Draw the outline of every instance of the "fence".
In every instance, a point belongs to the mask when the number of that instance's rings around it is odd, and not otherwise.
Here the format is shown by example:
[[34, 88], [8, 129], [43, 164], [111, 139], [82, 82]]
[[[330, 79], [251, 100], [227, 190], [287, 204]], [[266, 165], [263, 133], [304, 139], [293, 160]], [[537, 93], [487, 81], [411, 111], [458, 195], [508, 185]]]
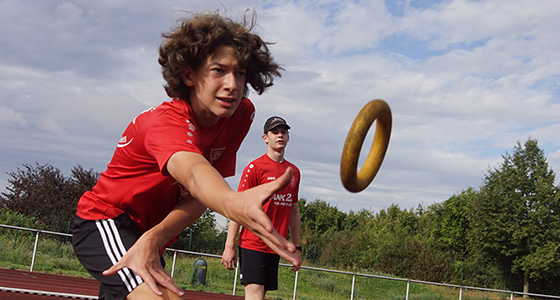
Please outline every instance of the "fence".
[[[553, 299], [560, 299], [560, 296], [530, 293], [475, 287], [450, 284], [432, 282], [417, 280], [399, 278], [384, 276], [342, 271], [319, 268], [302, 266], [301, 269], [323, 272], [342, 274], [352, 276], [352, 283], [350, 300], [354, 299], [356, 277], [366, 277], [387, 280], [406, 282], [406, 290], [405, 299], [408, 300], [410, 295], [410, 284], [413, 283], [431, 285], [454, 288], [459, 290], [458, 300], [462, 300], [464, 290], [474, 290], [490, 292], [501, 293], [509, 295], [511, 300], [513, 300], [515, 295], [537, 297]], [[15, 229], [17, 237], [17, 230], [21, 230], [35, 232], [35, 237], [34, 246], [31, 263], [30, 271], [33, 272], [38, 243], [40, 234], [48, 234], [69, 237], [73, 236], [70, 234], [60, 233], [56, 232], [25, 228], [16, 226], [0, 224], [0, 228]], [[177, 254], [180, 253], [191, 255], [218, 258], [222, 256], [176, 249], [168, 248], [165, 250], [173, 253], [173, 260], [171, 268], [171, 276], [173, 277], [175, 269]], [[295, 300], [297, 295], [297, 288], [299, 271], [295, 274], [293, 298]], [[238, 269], [236, 267], [233, 286], [233, 295], [235, 295], [237, 280]], [[292, 267], [291, 265], [283, 264], [279, 265], [283, 267]]]

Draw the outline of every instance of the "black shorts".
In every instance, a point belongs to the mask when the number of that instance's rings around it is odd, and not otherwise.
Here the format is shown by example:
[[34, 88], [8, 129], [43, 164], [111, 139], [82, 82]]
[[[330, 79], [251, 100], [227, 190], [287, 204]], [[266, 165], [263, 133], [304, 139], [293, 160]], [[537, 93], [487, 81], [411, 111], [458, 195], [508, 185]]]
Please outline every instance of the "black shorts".
[[279, 255], [246, 249], [239, 247], [239, 258], [241, 282], [243, 285], [254, 284], [263, 285], [266, 291], [274, 290], [278, 290], [278, 277]]
[[[72, 242], [76, 256], [89, 273], [100, 282], [99, 295], [99, 299], [112, 300], [123, 300], [135, 288], [144, 281], [131, 270], [127, 268], [121, 269], [117, 274], [109, 276], [102, 275], [102, 272], [106, 270], [118, 262], [130, 247], [134, 244], [141, 234], [131, 219], [128, 214], [124, 213], [113, 219], [97, 220], [85, 220], [75, 216]], [[162, 265], [164, 265], [163, 258]]]

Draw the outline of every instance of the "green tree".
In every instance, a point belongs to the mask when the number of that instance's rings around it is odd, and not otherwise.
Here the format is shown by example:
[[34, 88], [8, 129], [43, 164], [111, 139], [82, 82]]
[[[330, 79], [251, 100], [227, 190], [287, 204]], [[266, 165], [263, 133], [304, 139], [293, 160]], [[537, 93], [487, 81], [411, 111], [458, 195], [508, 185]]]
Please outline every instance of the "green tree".
[[91, 169], [86, 171], [79, 165], [72, 169], [72, 176], [66, 178], [59, 169], [47, 164], [41, 166], [37, 163], [33, 166], [25, 163], [23, 167], [8, 173], [10, 177], [6, 191], [0, 194], [0, 205], [27, 216], [34, 218], [39, 226], [46, 229], [61, 232], [66, 232], [74, 217], [78, 200], [85, 191], [90, 190], [96, 182], [99, 175]]
[[220, 253], [223, 249], [222, 241], [223, 239], [223, 233], [219, 232], [215, 216], [211, 210], [207, 209], [194, 223], [183, 231], [179, 240], [172, 247], [193, 251], [212, 253]]
[[447, 249], [451, 250], [462, 259], [467, 255], [467, 234], [469, 230], [468, 213], [468, 205], [479, 193], [472, 188], [469, 188], [458, 195], [454, 195], [442, 203], [438, 203], [434, 204], [430, 207], [430, 211], [435, 215], [433, 232], [433, 236]]
[[[549, 167], [545, 157], [536, 140], [530, 139], [523, 146], [518, 142], [513, 153], [503, 156], [504, 162], [497, 168], [488, 171], [478, 197], [474, 197], [470, 207], [470, 246], [473, 253], [494, 258], [504, 273], [522, 277], [524, 291], [529, 292], [529, 283], [533, 282], [532, 286], [546, 288], [546, 282], [559, 281], [560, 261], [560, 199], [557, 186], [554, 185], [555, 175]], [[557, 286], [555, 291], [538, 290], [542, 293], [559, 291]]]
[[302, 197], [298, 202], [301, 218], [301, 239], [304, 250], [304, 259], [307, 258], [313, 261], [320, 256], [322, 251], [329, 242], [335, 238], [335, 234], [342, 229], [343, 225], [351, 225], [345, 223], [346, 214], [340, 211], [335, 207], [324, 201], [317, 199], [309, 203]]

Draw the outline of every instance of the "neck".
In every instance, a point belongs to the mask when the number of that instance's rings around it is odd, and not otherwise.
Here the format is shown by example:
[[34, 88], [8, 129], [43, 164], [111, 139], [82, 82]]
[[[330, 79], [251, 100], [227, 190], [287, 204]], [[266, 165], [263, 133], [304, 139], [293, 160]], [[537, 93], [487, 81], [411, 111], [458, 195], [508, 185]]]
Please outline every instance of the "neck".
[[[196, 101], [189, 101], [192, 111], [193, 109], [194, 116], [198, 124], [203, 127], [209, 127], [217, 123], [219, 119], [216, 115], [212, 114], [209, 110], [198, 102]], [[193, 96], [191, 94], [191, 100]]]
[[284, 149], [282, 149], [279, 151], [269, 148], [267, 152], [268, 157], [272, 159], [272, 160], [276, 162], [281, 163], [284, 161]]

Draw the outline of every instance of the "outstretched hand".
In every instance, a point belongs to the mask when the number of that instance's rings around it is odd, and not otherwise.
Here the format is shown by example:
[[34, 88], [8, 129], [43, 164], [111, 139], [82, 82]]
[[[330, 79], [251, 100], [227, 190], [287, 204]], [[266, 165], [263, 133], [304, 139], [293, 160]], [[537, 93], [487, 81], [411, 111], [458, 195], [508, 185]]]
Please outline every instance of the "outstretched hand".
[[277, 191], [291, 183], [293, 175], [293, 168], [288, 168], [282, 176], [271, 182], [257, 186], [237, 194], [241, 198], [230, 206], [228, 210], [230, 219], [232, 219], [251, 231], [261, 239], [274, 251], [289, 262], [296, 268], [300, 269], [302, 261], [301, 255], [296, 252], [295, 245], [290, 242], [275, 230], [271, 221], [264, 211], [262, 205]]
[[153, 242], [148, 235], [143, 234], [136, 242], [117, 263], [110, 268], [104, 271], [102, 275], [111, 275], [115, 274], [120, 270], [126, 267], [134, 271], [137, 275], [141, 277], [144, 281], [156, 295], [161, 296], [162, 293], [158, 285], [165, 287], [177, 295], [182, 296], [184, 293], [181, 288], [177, 285], [161, 265], [158, 248], [153, 246]]

